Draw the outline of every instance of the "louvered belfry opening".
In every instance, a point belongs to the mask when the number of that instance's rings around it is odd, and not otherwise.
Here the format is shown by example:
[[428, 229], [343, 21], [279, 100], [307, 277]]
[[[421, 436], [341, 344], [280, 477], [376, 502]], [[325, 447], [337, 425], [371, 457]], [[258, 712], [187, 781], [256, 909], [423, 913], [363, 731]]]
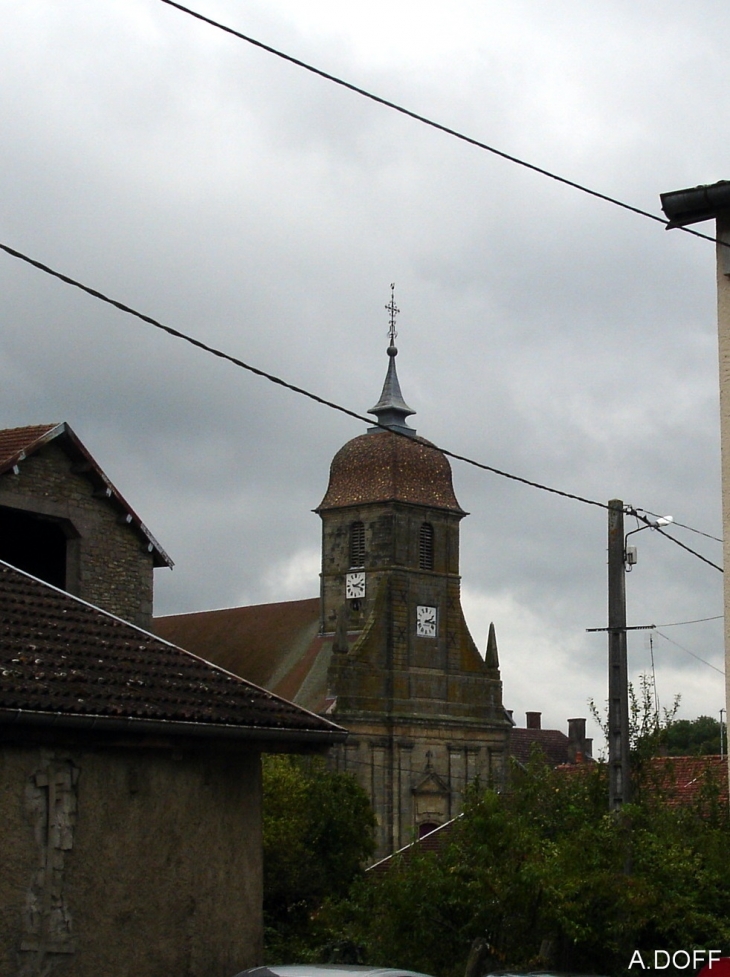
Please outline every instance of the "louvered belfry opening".
[[365, 531], [364, 522], [357, 521], [351, 524], [350, 531], [350, 567], [363, 567], [365, 562]]
[[433, 526], [428, 523], [424, 523], [421, 527], [419, 535], [419, 568], [425, 570], [433, 570], [434, 566], [434, 560], [433, 543], [434, 535]]

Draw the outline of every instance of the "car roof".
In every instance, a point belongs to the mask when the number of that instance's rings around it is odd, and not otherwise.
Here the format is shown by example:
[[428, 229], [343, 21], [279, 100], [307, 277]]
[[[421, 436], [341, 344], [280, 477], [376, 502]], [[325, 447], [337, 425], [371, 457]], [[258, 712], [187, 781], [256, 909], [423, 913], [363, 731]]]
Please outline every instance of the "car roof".
[[295, 965], [269, 966], [254, 968], [242, 972], [235, 977], [429, 977], [423, 973], [397, 968], [381, 968], [359, 965]]

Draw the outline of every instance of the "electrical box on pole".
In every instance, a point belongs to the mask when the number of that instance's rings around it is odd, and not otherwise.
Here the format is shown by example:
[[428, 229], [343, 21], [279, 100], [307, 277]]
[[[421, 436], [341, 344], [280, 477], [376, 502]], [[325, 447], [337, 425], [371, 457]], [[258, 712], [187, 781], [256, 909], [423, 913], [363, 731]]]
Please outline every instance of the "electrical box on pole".
[[630, 801], [631, 792], [629, 750], [629, 720], [626, 627], [624, 508], [622, 500], [611, 500], [608, 504], [608, 736], [609, 762], [609, 809], [617, 810]]

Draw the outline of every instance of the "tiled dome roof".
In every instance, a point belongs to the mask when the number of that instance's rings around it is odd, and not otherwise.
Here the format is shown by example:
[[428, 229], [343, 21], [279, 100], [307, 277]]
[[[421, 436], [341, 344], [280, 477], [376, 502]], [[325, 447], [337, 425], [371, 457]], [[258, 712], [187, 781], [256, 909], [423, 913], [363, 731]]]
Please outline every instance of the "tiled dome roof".
[[378, 502], [397, 501], [449, 510], [463, 514], [453, 490], [451, 469], [447, 458], [429, 442], [419, 437], [408, 437], [385, 431], [375, 431], [355, 438], [345, 444], [334, 457], [331, 465], [329, 487], [317, 511]]

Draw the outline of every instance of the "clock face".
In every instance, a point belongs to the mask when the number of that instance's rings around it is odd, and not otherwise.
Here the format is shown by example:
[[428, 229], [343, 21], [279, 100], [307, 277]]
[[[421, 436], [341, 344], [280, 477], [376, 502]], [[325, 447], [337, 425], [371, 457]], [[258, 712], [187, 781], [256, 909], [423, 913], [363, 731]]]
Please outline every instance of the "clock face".
[[365, 572], [361, 571], [346, 574], [346, 599], [363, 599], [365, 596]]
[[416, 632], [417, 636], [428, 637], [436, 637], [437, 631], [437, 608], [432, 606], [418, 605], [416, 611]]

